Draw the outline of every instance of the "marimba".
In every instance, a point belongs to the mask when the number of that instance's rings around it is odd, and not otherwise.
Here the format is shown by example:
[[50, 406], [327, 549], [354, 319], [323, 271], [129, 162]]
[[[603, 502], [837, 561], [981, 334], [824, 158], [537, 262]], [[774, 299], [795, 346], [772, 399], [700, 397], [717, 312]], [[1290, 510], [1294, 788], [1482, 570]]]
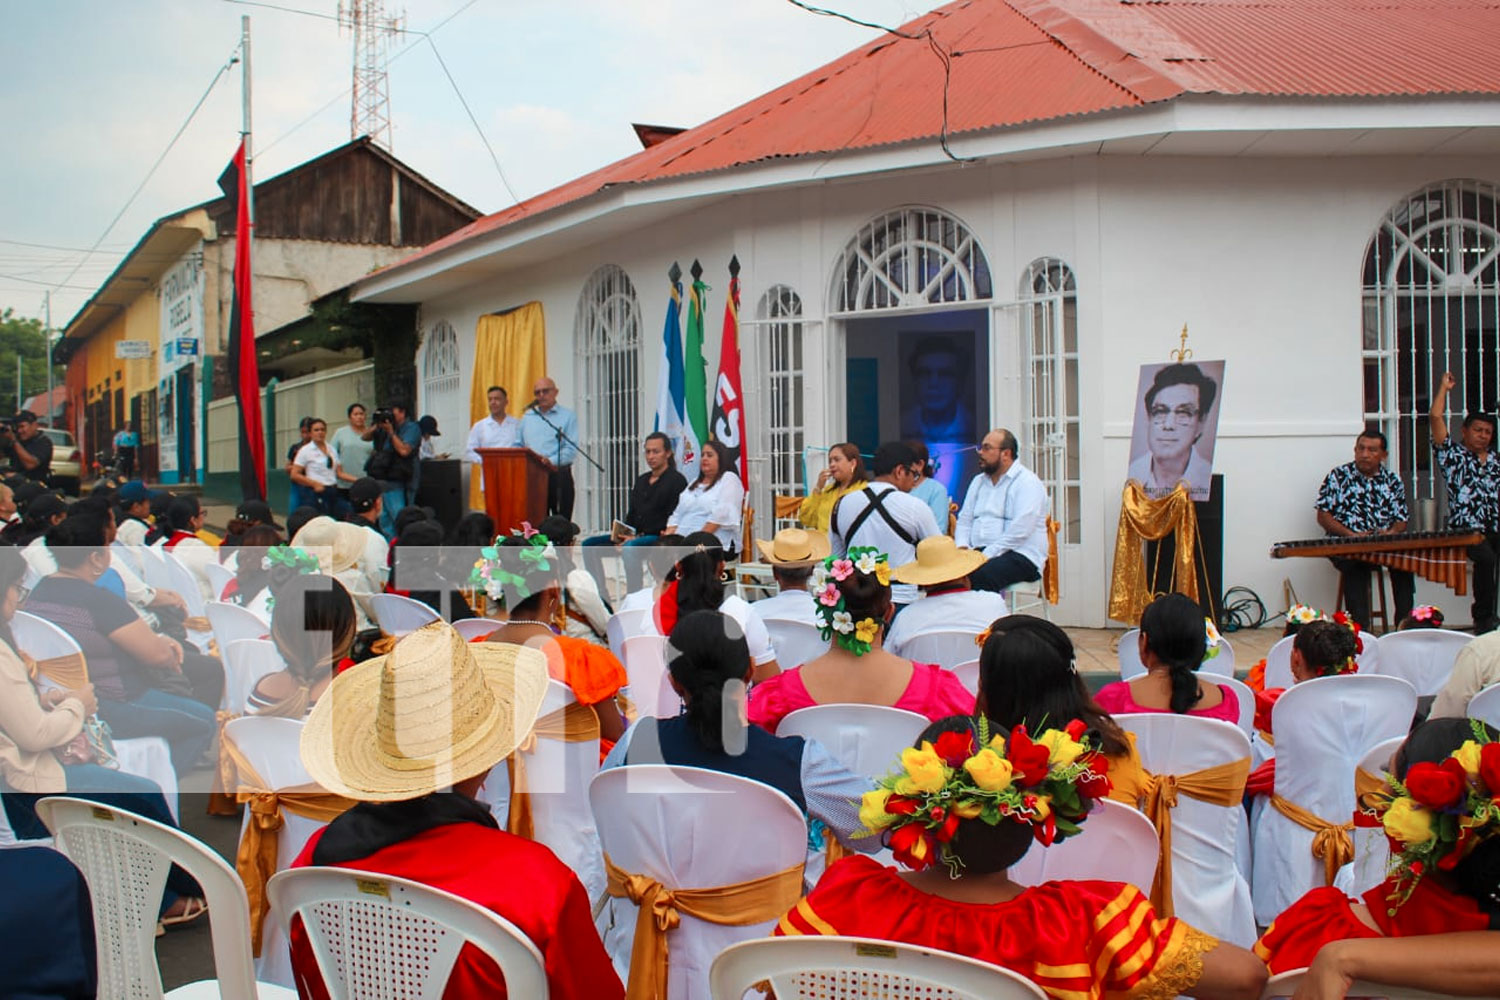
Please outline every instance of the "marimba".
[[1275, 543], [1270, 553], [1273, 558], [1305, 557], [1325, 557], [1353, 559], [1413, 573], [1427, 580], [1447, 586], [1460, 596], [1467, 594], [1467, 548], [1483, 541], [1483, 534], [1469, 529], [1449, 529], [1440, 531], [1395, 533], [1363, 536], [1329, 537]]

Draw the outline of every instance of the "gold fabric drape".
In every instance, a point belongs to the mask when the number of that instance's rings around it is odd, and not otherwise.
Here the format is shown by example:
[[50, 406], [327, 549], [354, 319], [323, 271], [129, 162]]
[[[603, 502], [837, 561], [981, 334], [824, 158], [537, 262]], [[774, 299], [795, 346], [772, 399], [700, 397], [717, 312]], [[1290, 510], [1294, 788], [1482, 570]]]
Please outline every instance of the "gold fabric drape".
[[1353, 860], [1355, 851], [1351, 834], [1354, 825], [1352, 821], [1341, 824], [1334, 824], [1306, 810], [1282, 796], [1273, 794], [1270, 803], [1277, 811], [1303, 828], [1314, 833], [1311, 849], [1312, 856], [1324, 862], [1325, 872], [1325, 886], [1331, 886], [1339, 868]]
[[1173, 589], [1197, 602], [1198, 592], [1194, 558], [1199, 544], [1195, 509], [1186, 486], [1181, 483], [1167, 496], [1152, 501], [1136, 481], [1128, 481], [1123, 492], [1111, 586], [1109, 618], [1137, 625], [1141, 614], [1153, 597], [1146, 574], [1144, 542], [1175, 534]]
[[270, 789], [231, 740], [224, 738], [222, 745], [224, 753], [238, 773], [237, 800], [248, 805], [249, 815], [235, 861], [236, 869], [245, 886], [249, 904], [253, 954], [259, 958], [264, 921], [270, 906], [265, 887], [278, 865], [278, 832], [284, 824], [282, 810], [310, 819], [327, 823], [355, 805], [354, 801], [332, 793], [313, 783], [276, 791]]
[[216, 724], [219, 735], [219, 754], [216, 781], [206, 800], [206, 815], [239, 816], [239, 805], [233, 793], [236, 781], [236, 767], [227, 750], [229, 742], [224, 736], [224, 727], [229, 721], [241, 717], [241, 713], [221, 709], [216, 711]]
[[[547, 374], [545, 328], [542, 304], [537, 300], [508, 311], [480, 316], [476, 330], [474, 365], [470, 375], [470, 426], [488, 414], [487, 391], [492, 384], [504, 387], [508, 394], [508, 414], [518, 417], [531, 400], [533, 384]], [[485, 511], [479, 469], [472, 469], [469, 509]], [[468, 427], [461, 431], [466, 443]]]
[[626, 993], [627, 1000], [666, 1000], [668, 980], [668, 954], [667, 933], [679, 925], [682, 913], [716, 924], [741, 926], [778, 919], [796, 904], [802, 895], [803, 865], [739, 883], [707, 888], [671, 890], [649, 876], [629, 873], [617, 867], [607, 853], [603, 856], [608, 880], [606, 891], [609, 896], [628, 899], [639, 907]]
[[1045, 523], [1048, 541], [1048, 554], [1043, 568], [1042, 585], [1042, 593], [1049, 604], [1058, 605], [1060, 598], [1057, 535], [1061, 525], [1049, 515]]
[[1172, 863], [1172, 811], [1177, 805], [1180, 794], [1219, 806], [1233, 806], [1243, 798], [1245, 784], [1250, 772], [1250, 759], [1244, 759], [1181, 775], [1146, 773], [1144, 811], [1157, 830], [1160, 843], [1159, 861], [1150, 896], [1152, 904], [1158, 914], [1164, 917], [1173, 916]]
[[528, 839], [535, 840], [530, 794], [527, 788], [525, 755], [534, 752], [537, 739], [547, 739], [572, 743], [599, 739], [601, 734], [598, 717], [593, 707], [575, 701], [538, 719], [527, 739], [506, 759], [510, 788], [506, 831]]

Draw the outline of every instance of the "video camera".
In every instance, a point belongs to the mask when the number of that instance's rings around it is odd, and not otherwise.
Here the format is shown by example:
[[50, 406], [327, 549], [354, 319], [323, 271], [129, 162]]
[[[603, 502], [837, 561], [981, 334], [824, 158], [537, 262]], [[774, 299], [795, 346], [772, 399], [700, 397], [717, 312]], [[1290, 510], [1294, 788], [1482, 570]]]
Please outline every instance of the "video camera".
[[377, 408], [372, 415], [372, 423], [376, 425], [394, 424], [394, 412], [389, 408]]

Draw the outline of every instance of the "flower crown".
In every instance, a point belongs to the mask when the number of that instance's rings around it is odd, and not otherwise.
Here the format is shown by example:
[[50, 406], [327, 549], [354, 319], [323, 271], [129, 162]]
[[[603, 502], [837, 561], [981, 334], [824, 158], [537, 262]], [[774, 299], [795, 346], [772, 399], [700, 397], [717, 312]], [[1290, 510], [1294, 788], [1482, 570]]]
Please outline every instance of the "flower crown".
[[821, 635], [824, 640], [834, 639], [840, 646], [860, 656], [869, 651], [883, 623], [872, 617], [866, 617], [856, 624], [847, 609], [847, 603], [838, 584], [857, 572], [874, 576], [882, 586], [890, 586], [891, 572], [887, 555], [873, 547], [853, 547], [842, 557], [830, 556], [814, 566], [810, 583]]
[[1211, 618], [1204, 617], [1206, 647], [1203, 662], [1213, 659], [1219, 655], [1224, 641], [1215, 623]]
[[1439, 871], [1451, 871], [1483, 841], [1500, 833], [1500, 742], [1491, 741], [1480, 721], [1470, 720], [1475, 738], [1467, 741], [1440, 763], [1420, 762], [1411, 765], [1403, 782], [1387, 773], [1389, 791], [1365, 796], [1394, 845], [1389, 873], [1396, 876], [1396, 889], [1388, 899], [1392, 903], [1391, 914], [1407, 900], [1427, 868], [1435, 864]]
[[1322, 611], [1307, 605], [1296, 603], [1286, 612], [1286, 621], [1291, 624], [1302, 625], [1321, 620], [1326, 620], [1327, 616]]
[[[322, 566], [316, 556], [304, 549], [287, 545], [277, 545], [267, 549], [262, 558], [261, 569], [268, 572], [279, 566], [292, 570], [297, 575], [319, 574]], [[265, 604], [268, 612], [274, 610], [275, 602], [274, 594], [268, 591]]]
[[1319, 677], [1336, 676], [1355, 673], [1358, 669], [1356, 657], [1364, 652], [1360, 626], [1345, 611], [1338, 611], [1330, 618], [1325, 619], [1350, 629], [1354, 635], [1355, 645], [1355, 655], [1346, 658], [1343, 662], [1319, 669]]
[[1430, 625], [1438, 628], [1442, 627], [1445, 619], [1442, 611], [1439, 607], [1432, 605], [1423, 605], [1413, 608], [1409, 615], [1412, 621]]
[[[526, 601], [533, 593], [525, 575], [504, 568], [501, 553], [502, 544], [506, 536], [496, 536], [494, 544], [481, 550], [481, 557], [474, 565], [468, 581], [471, 586], [483, 590], [489, 599], [504, 604], [505, 587], [510, 587], [516, 594], [519, 601]], [[526, 573], [548, 572], [552, 569], [552, 559], [556, 558], [556, 550], [548, 536], [537, 531], [527, 522], [523, 522], [521, 529], [513, 529], [511, 535], [523, 538], [528, 544], [512, 548], [519, 558], [519, 568]]]
[[901, 751], [901, 769], [877, 781], [877, 787], [863, 796], [859, 818], [869, 832], [887, 831], [887, 841], [897, 861], [914, 871], [926, 868], [940, 858], [956, 876], [961, 861], [947, 847], [961, 820], [977, 818], [994, 827], [1004, 818], [1033, 825], [1035, 840], [1048, 846], [1078, 832], [1094, 801], [1109, 793], [1108, 762], [1085, 738], [1085, 723], [1076, 719], [1063, 729], [1048, 729], [1033, 741], [1022, 724], [1013, 729], [1008, 740], [1003, 733], [990, 737], [989, 719], [979, 715], [971, 730], [941, 733], [936, 741]]

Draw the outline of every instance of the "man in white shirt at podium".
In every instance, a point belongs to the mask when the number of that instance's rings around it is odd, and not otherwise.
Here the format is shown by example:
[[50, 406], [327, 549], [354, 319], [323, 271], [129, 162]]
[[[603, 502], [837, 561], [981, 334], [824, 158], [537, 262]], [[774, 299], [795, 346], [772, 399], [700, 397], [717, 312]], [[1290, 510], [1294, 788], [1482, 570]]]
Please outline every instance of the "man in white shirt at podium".
[[489, 414], [475, 423], [469, 432], [464, 460], [473, 465], [471, 475], [479, 475], [482, 483], [482, 462], [477, 450], [481, 448], [502, 448], [517, 447], [521, 445], [520, 420], [507, 414], [508, 395], [505, 389], [499, 386], [492, 386], [486, 391]]

